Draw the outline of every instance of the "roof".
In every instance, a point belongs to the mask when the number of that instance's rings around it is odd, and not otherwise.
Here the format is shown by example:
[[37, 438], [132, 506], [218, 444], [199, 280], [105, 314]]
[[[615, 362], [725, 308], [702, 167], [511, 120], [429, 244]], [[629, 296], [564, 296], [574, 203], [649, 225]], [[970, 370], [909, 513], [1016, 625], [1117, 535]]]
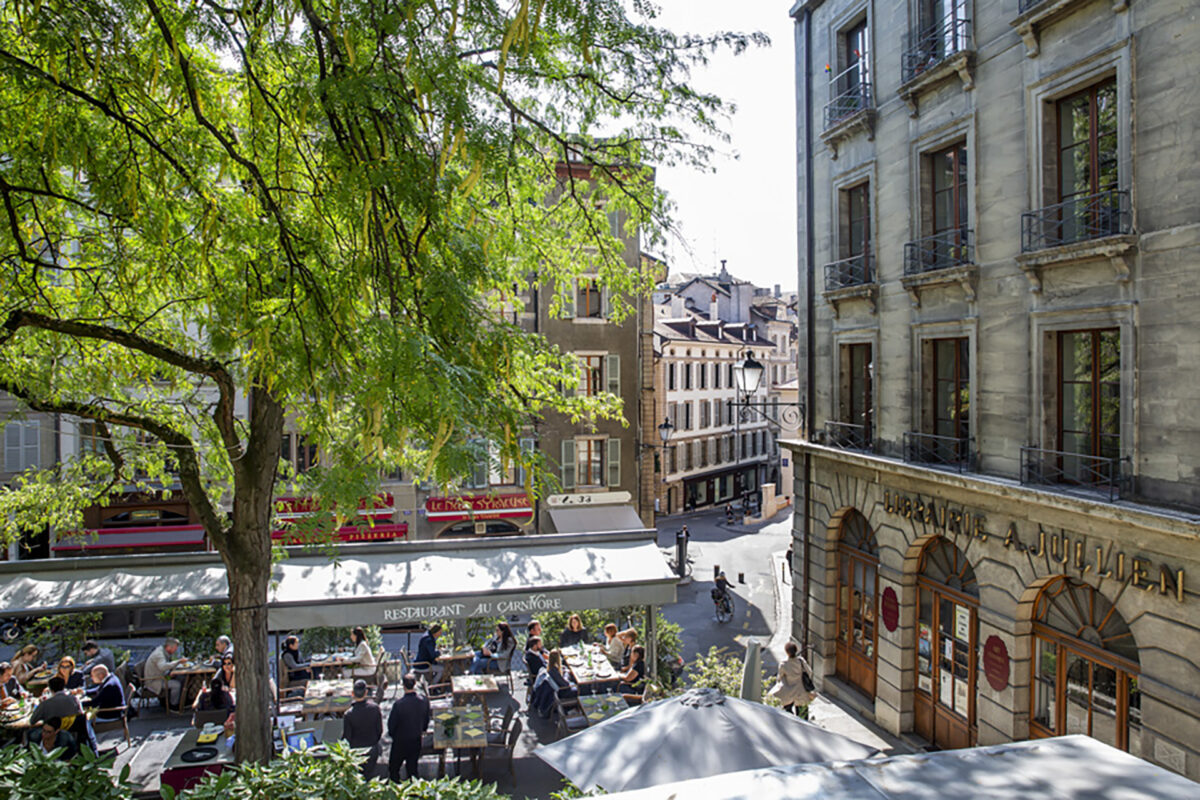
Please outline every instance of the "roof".
[[[400, 623], [431, 618], [459, 618], [545, 611], [673, 603], [676, 580], [654, 541], [654, 531], [640, 529], [618, 533], [500, 537], [464, 542], [421, 542], [380, 545], [346, 545], [339, 548], [335, 559], [292, 547], [287, 558], [274, 565], [268, 607], [270, 629]], [[70, 611], [96, 611], [222, 603], [228, 598], [225, 568], [215, 552], [57, 559], [0, 564], [0, 606], [10, 616], [39, 616]]]
[[727, 773], [710, 777], [666, 784], [640, 790], [606, 795], [609, 800], [814, 800], [834, 797], [840, 800], [923, 800], [940, 795], [956, 795], [978, 800], [1026, 800], [1031, 797], [1052, 800], [1106, 800], [1153, 797], [1162, 800], [1190, 800], [1200, 796], [1200, 784], [1081, 734], [983, 747], [829, 764], [807, 764]]

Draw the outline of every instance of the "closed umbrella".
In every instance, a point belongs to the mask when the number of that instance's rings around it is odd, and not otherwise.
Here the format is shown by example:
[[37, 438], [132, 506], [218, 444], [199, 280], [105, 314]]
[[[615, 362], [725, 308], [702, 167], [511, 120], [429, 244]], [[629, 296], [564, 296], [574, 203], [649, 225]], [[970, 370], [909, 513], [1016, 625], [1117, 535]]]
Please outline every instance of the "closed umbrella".
[[693, 689], [683, 694], [639, 706], [557, 742], [536, 749], [533, 753], [584, 790], [600, 787], [610, 792], [626, 791], [666, 783], [748, 769], [796, 764], [865, 759], [878, 751], [843, 736], [828, 731], [775, 708], [730, 697], [715, 689]]
[[747, 643], [744, 661], [742, 678], [739, 696], [744, 700], [760, 702], [762, 698], [762, 673], [761, 648], [758, 642], [752, 641]]

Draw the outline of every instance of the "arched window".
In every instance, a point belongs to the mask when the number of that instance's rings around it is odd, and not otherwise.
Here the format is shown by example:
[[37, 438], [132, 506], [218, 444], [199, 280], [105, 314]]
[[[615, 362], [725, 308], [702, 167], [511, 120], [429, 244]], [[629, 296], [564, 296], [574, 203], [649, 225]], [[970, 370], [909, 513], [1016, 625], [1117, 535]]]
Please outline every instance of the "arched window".
[[923, 549], [918, 563], [917, 652], [917, 684], [914, 703], [914, 730], [936, 746], [949, 749], [972, 746], [976, 739], [975, 702], [976, 697], [979, 590], [974, 571], [964, 553], [949, 540], [940, 536], [930, 540]]
[[1129, 626], [1110, 601], [1088, 584], [1061, 576], [1042, 588], [1034, 606], [1034, 668], [1030, 732], [1033, 738], [1081, 733], [1136, 754], [1141, 752], [1141, 723], [1138, 649]]
[[866, 519], [859, 511], [852, 509], [844, 514], [841, 521], [838, 549], [837, 586], [837, 674], [861, 689], [870, 697], [875, 697], [878, 607], [877, 546], [874, 532]]

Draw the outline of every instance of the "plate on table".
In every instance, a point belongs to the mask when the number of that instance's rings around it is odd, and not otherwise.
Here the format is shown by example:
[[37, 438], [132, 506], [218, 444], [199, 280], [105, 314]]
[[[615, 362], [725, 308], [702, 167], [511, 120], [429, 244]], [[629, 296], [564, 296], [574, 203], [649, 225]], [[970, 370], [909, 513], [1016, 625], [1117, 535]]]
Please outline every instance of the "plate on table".
[[315, 653], [310, 656], [310, 661], [325, 661], [329, 659], [329, 655], [325, 653]]
[[44, 669], [33, 673], [28, 680], [44, 680], [49, 678], [54, 673], [49, 669]]
[[219, 751], [216, 747], [210, 746], [201, 746], [190, 749], [181, 754], [180, 759], [186, 763], [196, 763], [208, 760], [217, 756]]

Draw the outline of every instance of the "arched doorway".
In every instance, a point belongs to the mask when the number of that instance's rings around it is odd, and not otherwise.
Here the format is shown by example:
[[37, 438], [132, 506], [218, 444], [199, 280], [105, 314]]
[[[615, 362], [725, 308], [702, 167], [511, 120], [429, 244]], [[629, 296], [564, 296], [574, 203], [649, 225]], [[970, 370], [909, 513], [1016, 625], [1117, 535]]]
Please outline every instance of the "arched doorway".
[[1109, 600], [1088, 584], [1062, 576], [1044, 585], [1033, 607], [1034, 662], [1030, 738], [1082, 733], [1135, 754], [1141, 753], [1141, 723], [1138, 649], [1129, 626]]
[[963, 553], [949, 540], [939, 536], [930, 540], [921, 552], [918, 567], [917, 641], [916, 664], [917, 684], [914, 700], [914, 730], [938, 748], [951, 749], [972, 746], [976, 739], [975, 713], [979, 591], [973, 569]]
[[851, 509], [842, 516], [839, 532], [837, 578], [837, 638], [836, 673], [874, 699], [876, 686], [878, 596], [878, 551], [874, 533], [865, 517], [857, 510]]

